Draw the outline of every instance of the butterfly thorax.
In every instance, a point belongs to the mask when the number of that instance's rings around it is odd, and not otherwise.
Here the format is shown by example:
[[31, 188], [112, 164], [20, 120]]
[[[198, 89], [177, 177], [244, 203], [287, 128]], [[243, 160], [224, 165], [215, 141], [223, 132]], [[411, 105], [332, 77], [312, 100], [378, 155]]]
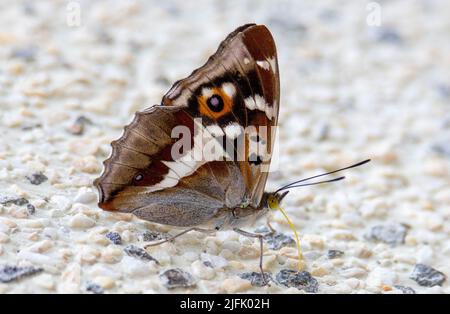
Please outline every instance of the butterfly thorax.
[[257, 206], [253, 205], [248, 201], [244, 201], [238, 206], [231, 208], [225, 207], [219, 210], [216, 214], [211, 221], [210, 225], [212, 224], [216, 230], [227, 230], [235, 228], [246, 227], [254, 225], [255, 222], [267, 214], [270, 208], [268, 204], [268, 199], [276, 195], [270, 192], [264, 192], [263, 196], [260, 202]]

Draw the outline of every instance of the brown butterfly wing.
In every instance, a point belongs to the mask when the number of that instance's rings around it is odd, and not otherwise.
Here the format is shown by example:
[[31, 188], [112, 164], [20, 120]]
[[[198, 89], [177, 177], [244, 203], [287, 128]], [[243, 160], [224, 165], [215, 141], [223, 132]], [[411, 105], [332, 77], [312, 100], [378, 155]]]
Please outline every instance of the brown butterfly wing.
[[[105, 172], [94, 182], [100, 192], [99, 206], [104, 209], [131, 212], [144, 219], [160, 223], [178, 226], [190, 226], [203, 224], [211, 220], [220, 208], [233, 208], [249, 201], [257, 208], [261, 199], [267, 177], [260, 162], [249, 162], [251, 136], [246, 134], [243, 161], [201, 161], [173, 160], [171, 152], [176, 140], [170, 136], [174, 127], [182, 125], [188, 128], [192, 135], [191, 141], [195, 143], [194, 118], [202, 118], [201, 126], [211, 138], [218, 129], [228, 141], [233, 139], [237, 126], [254, 126], [261, 140], [272, 148], [274, 138], [261, 132], [258, 128], [277, 125], [279, 90], [278, 68], [274, 41], [265, 26], [245, 25], [230, 34], [204, 66], [193, 72], [188, 78], [178, 81], [164, 97], [161, 106], [156, 106], [137, 114], [120, 139], [112, 143], [113, 151], [111, 157], [105, 161]], [[222, 98], [222, 107], [220, 111], [211, 110], [207, 102], [214, 93]], [[264, 164], [270, 163], [270, 158], [265, 158]]]
[[[194, 119], [181, 107], [173, 107], [155, 106], [145, 111], [137, 113], [134, 120], [125, 128], [124, 133], [120, 139], [112, 143], [113, 148], [111, 157], [104, 162], [105, 169], [100, 178], [96, 179], [94, 183], [100, 192], [99, 206], [106, 210], [130, 212], [143, 219], [159, 223], [177, 226], [191, 226], [205, 224], [222, 208], [237, 206], [243, 197], [245, 189], [239, 170], [233, 162], [213, 162], [197, 161], [187, 156], [196, 148], [194, 137], [200, 133], [194, 129]], [[173, 158], [172, 149], [178, 140], [171, 137], [172, 130], [180, 126], [186, 127], [191, 135], [188, 141], [194, 144], [193, 149], [185, 152], [177, 158]]]
[[[163, 99], [162, 104], [168, 106], [177, 106], [186, 107], [187, 111], [195, 117], [201, 117], [206, 125], [216, 125], [220, 127], [225, 135], [231, 126], [238, 124], [245, 128], [252, 125], [255, 129], [256, 134], [246, 134], [244, 156], [237, 161], [246, 185], [246, 193], [245, 197], [253, 206], [258, 206], [263, 194], [266, 182], [274, 144], [274, 135], [272, 127], [277, 125], [278, 117], [280, 88], [276, 47], [272, 36], [267, 28], [262, 25], [248, 24], [238, 28], [227, 37], [220, 45], [216, 53], [209, 58], [205, 65], [196, 70], [188, 77], [175, 83]], [[209, 91], [213, 90], [226, 97], [226, 91], [231, 85], [235, 91], [227, 108], [219, 113], [211, 112], [202, 100]], [[254, 138], [259, 139], [259, 144], [252, 143]], [[256, 148], [261, 148], [256, 152], [252, 151]]]

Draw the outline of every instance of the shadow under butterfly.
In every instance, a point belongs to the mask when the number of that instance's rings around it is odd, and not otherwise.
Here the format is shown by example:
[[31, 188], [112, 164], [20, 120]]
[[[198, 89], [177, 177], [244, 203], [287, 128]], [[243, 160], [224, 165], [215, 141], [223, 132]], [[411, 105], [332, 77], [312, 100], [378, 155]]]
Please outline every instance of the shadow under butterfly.
[[[134, 120], [125, 128], [122, 136], [112, 143], [112, 154], [104, 163], [104, 172], [93, 182], [99, 192], [99, 205], [103, 210], [131, 213], [144, 220], [187, 229], [172, 237], [146, 246], [158, 245], [192, 231], [213, 232], [232, 229], [242, 235], [259, 239], [261, 248], [259, 264], [263, 279], [267, 282], [263, 269], [263, 235], [242, 230], [241, 226], [248, 226], [272, 210], [280, 210], [295, 233], [300, 263], [301, 257], [300, 245], [297, 232], [280, 204], [291, 188], [343, 180], [343, 176], [323, 181], [309, 182], [310, 180], [365, 164], [368, 160], [340, 169], [290, 183], [273, 192], [266, 192], [265, 188], [274, 144], [274, 130], [278, 124], [279, 101], [280, 93], [278, 65], [275, 43], [269, 30], [264, 25], [246, 24], [236, 29], [220, 44], [218, 49], [203, 66], [195, 70], [187, 78], [177, 81], [163, 98], [161, 103], [136, 114]], [[188, 148], [180, 145], [180, 140], [173, 132], [181, 127], [189, 131], [182, 136]], [[213, 143], [213, 149], [205, 152], [205, 143]]]

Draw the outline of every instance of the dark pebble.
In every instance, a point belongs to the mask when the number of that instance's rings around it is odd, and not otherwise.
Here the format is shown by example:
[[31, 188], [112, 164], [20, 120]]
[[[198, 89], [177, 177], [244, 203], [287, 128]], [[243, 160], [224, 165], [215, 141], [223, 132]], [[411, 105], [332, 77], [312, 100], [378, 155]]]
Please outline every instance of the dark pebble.
[[415, 290], [410, 287], [403, 286], [399, 285], [394, 285], [394, 289], [395, 288], [401, 291], [402, 291], [403, 294], [416, 294]]
[[335, 21], [339, 18], [339, 14], [337, 11], [329, 9], [327, 9], [320, 12], [319, 17], [321, 19], [325, 21], [329, 21], [331, 22]]
[[21, 206], [29, 203], [29, 201], [28, 200], [24, 198], [8, 197], [0, 197], [0, 204], [8, 206], [7, 205], [15, 204], [13, 205], [16, 205]]
[[268, 282], [273, 281], [272, 274], [270, 273], [266, 273], [265, 271], [264, 275], [266, 280], [265, 281], [261, 273], [262, 272], [247, 272], [239, 275], [241, 279], [249, 280], [253, 286], [261, 287], [266, 285], [267, 283]]
[[441, 285], [446, 279], [446, 275], [441, 272], [429, 266], [422, 264], [416, 264], [414, 269], [409, 278], [417, 282], [419, 285], [427, 287], [432, 287], [437, 285]]
[[25, 2], [22, 7], [23, 11], [26, 15], [28, 15], [32, 16], [36, 14], [36, 10], [33, 4], [29, 2]]
[[22, 127], [21, 130], [26, 131], [31, 130], [37, 128], [41, 128], [42, 126], [42, 124], [38, 123], [34, 123], [36, 124], [29, 124]]
[[439, 143], [435, 143], [432, 147], [432, 150], [438, 154], [448, 158], [450, 158], [450, 138], [449, 141], [444, 141]]
[[300, 272], [292, 270], [284, 269], [279, 272], [276, 276], [276, 281], [280, 284], [286, 287], [294, 287], [300, 290], [304, 290], [305, 292], [314, 293], [318, 292], [318, 283], [316, 279], [312, 277], [310, 273], [306, 271], [302, 271]]
[[192, 275], [185, 271], [181, 269], [177, 268], [173, 269], [170, 269], [165, 271], [159, 275], [160, 278], [164, 286], [169, 289], [177, 288], [182, 287], [188, 287], [193, 286], [195, 285], [195, 281]]
[[86, 288], [86, 289], [88, 292], [92, 292], [94, 294], [103, 294], [104, 292], [103, 288], [99, 285], [95, 283], [89, 283]]
[[339, 250], [328, 250], [327, 256], [329, 259], [333, 259], [338, 258], [344, 255], [344, 252]]
[[70, 125], [69, 132], [72, 134], [76, 135], [80, 135], [84, 134], [85, 129], [86, 125], [91, 124], [92, 124], [91, 120], [87, 118], [84, 116], [79, 116], [71, 126]]
[[144, 242], [149, 242], [159, 240], [163, 240], [168, 238], [168, 235], [166, 234], [161, 233], [153, 231], [146, 231], [140, 235], [140, 240]]
[[97, 38], [99, 42], [103, 44], [110, 45], [114, 42], [114, 39], [111, 34], [104, 29], [102, 29], [97, 32]]
[[128, 255], [137, 258], [147, 261], [153, 261], [159, 264], [159, 261], [157, 260], [146, 252], [143, 248], [138, 247], [134, 245], [128, 245], [128, 246], [124, 248], [124, 252]]
[[325, 123], [319, 126], [319, 131], [317, 136], [317, 140], [319, 141], [323, 141], [328, 139], [330, 134], [330, 125], [327, 123]]
[[28, 203], [27, 206], [27, 210], [28, 214], [33, 215], [35, 212], [35, 206], [30, 203]]
[[25, 61], [30, 62], [35, 60], [35, 56], [37, 51], [35, 47], [22, 47], [24, 48], [20, 48], [14, 49], [11, 53], [11, 58], [15, 58], [24, 60]]
[[382, 242], [392, 245], [390, 246], [395, 246], [404, 243], [407, 232], [407, 228], [403, 225], [398, 223], [386, 223], [388, 224], [373, 226], [364, 236], [367, 240], [377, 242]]
[[166, 76], [162, 75], [158, 75], [155, 79], [156, 83], [166, 86], [170, 85], [171, 83], [171, 82]]
[[439, 95], [444, 98], [446, 99], [450, 98], [450, 85], [444, 84], [438, 84], [436, 87], [436, 89]]
[[377, 30], [376, 36], [376, 40], [379, 42], [387, 43], [392, 44], [399, 44], [403, 42], [402, 36], [393, 28], [385, 27]]
[[277, 14], [272, 15], [274, 16], [269, 17], [268, 22], [268, 23], [272, 25], [276, 28], [278, 28], [285, 32], [289, 32], [293, 33], [297, 36], [298, 40], [303, 38], [307, 35], [308, 31], [308, 27], [306, 25], [292, 19], [286, 19], [283, 15]]
[[261, 226], [255, 230], [256, 233], [260, 233], [265, 234], [263, 238], [267, 244], [270, 249], [274, 250], [278, 250], [282, 247], [287, 246], [291, 246], [295, 244], [295, 240], [289, 236], [282, 233], [276, 232], [278, 231], [273, 232], [268, 228], [264, 226]]
[[34, 185], [38, 185], [48, 180], [48, 178], [41, 172], [39, 172], [26, 177], [30, 182], [30, 183]]
[[106, 235], [107, 238], [113, 243], [117, 245], [121, 245], [122, 244], [122, 240], [120, 234], [116, 232], [108, 232]]
[[19, 279], [23, 277], [30, 276], [39, 272], [43, 271], [43, 269], [30, 266], [28, 267], [12, 266], [7, 265], [3, 266], [0, 266], [0, 282], [5, 283], [11, 282]]

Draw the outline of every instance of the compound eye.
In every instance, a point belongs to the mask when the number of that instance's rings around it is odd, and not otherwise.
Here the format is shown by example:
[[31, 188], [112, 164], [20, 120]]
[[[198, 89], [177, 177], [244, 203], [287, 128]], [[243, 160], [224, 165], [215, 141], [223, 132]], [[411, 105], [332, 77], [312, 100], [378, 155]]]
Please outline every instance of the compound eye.
[[277, 209], [278, 207], [278, 202], [277, 198], [276, 198], [273, 196], [269, 196], [267, 201], [268, 203], [269, 208], [272, 209]]
[[224, 106], [224, 102], [221, 96], [216, 94], [213, 95], [207, 99], [207, 104], [210, 110], [214, 112], [220, 112], [223, 110]]

